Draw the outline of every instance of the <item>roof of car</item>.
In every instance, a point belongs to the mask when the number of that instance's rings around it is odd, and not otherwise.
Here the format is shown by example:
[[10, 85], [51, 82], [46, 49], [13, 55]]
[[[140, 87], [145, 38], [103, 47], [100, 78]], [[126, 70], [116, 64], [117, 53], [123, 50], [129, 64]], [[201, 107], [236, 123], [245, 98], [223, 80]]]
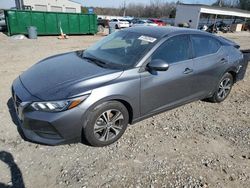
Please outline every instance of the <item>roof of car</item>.
[[210, 35], [206, 32], [194, 29], [186, 28], [174, 27], [170, 26], [166, 27], [162, 27], [146, 26], [142, 26], [140, 27], [133, 27], [125, 29], [124, 30], [133, 32], [140, 33], [143, 35], [146, 35], [157, 38], [164, 38], [162, 37], [178, 34], [201, 34]]

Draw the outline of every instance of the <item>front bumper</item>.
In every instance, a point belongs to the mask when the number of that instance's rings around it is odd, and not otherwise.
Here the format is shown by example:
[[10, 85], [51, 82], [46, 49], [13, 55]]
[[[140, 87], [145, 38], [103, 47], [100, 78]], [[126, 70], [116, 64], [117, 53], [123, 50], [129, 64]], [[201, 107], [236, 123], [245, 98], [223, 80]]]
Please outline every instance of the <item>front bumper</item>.
[[15, 110], [16, 114], [16, 118], [23, 133], [26, 138], [31, 141], [44, 144], [53, 145], [72, 143], [81, 141], [81, 136], [84, 119], [84, 111], [81, 107], [81, 105], [73, 109], [61, 112], [51, 113], [47, 112], [33, 111], [29, 109], [30, 101], [37, 101], [22, 85], [18, 77], [14, 82], [12, 88], [12, 97]]

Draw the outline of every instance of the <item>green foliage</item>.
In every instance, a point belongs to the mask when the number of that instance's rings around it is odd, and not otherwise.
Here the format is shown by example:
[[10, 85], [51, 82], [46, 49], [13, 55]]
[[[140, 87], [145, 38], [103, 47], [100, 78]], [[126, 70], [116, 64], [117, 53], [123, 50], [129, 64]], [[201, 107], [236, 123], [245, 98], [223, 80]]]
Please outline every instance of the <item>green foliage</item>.
[[87, 14], [88, 12], [88, 11], [87, 7], [81, 7], [81, 11], [83, 14]]

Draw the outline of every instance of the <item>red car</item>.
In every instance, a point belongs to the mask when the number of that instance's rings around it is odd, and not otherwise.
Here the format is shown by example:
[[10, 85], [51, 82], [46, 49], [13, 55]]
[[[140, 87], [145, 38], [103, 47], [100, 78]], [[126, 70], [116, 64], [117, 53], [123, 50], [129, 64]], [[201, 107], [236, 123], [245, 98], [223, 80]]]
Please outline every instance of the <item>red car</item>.
[[149, 20], [155, 23], [159, 26], [166, 26], [166, 23], [159, 19], [153, 18], [149, 19]]

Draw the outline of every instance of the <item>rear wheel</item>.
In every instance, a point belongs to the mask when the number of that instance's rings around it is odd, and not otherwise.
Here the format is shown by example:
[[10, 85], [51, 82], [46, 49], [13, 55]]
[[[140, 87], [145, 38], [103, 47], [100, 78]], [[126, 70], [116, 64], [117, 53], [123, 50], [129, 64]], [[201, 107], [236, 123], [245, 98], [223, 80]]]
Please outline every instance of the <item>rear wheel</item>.
[[226, 99], [230, 92], [233, 85], [233, 76], [229, 73], [225, 73], [227, 74], [224, 74], [222, 78], [220, 80], [218, 84], [215, 92], [211, 98], [209, 98], [210, 101], [218, 103], [224, 101]]
[[91, 113], [90, 114], [89, 120], [86, 126], [83, 131], [84, 133], [85, 138], [90, 145], [98, 147], [106, 146], [111, 144], [118, 140], [123, 134], [125, 131], [127, 127], [129, 119], [129, 115], [127, 110], [125, 106], [121, 103], [116, 101], [111, 101], [103, 104], [99, 106]]

